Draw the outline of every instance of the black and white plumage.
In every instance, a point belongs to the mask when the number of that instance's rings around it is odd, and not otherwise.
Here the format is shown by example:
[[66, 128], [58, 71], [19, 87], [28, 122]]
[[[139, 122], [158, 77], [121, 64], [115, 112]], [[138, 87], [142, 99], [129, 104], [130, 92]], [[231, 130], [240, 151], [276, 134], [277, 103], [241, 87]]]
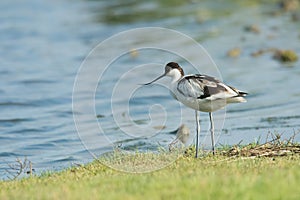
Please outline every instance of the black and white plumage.
[[230, 86], [228, 86], [213, 77], [205, 75], [196, 74], [194, 75], [190, 75], [184, 76], [177, 81], [177, 83], [172, 86], [171, 85], [172, 91], [175, 95], [177, 100], [178, 100], [187, 106], [199, 111], [208, 112], [212, 112], [220, 109], [224, 107], [229, 103], [234, 103], [243, 102], [247, 101], [242, 97], [247, 94], [238, 90]]
[[214, 128], [212, 116], [212, 112], [224, 108], [227, 104], [231, 103], [235, 103], [246, 102], [246, 99], [244, 97], [248, 94], [245, 92], [243, 92], [233, 87], [227, 85], [215, 78], [210, 76], [198, 74], [188, 75], [185, 76], [182, 68], [178, 64], [174, 62], [169, 62], [165, 67], [165, 73], [154, 80], [144, 85], [148, 85], [152, 83], [165, 76], [168, 76], [172, 78], [170, 86], [170, 91], [173, 97], [185, 105], [195, 110], [196, 120], [197, 126], [196, 149], [196, 157], [198, 157], [198, 139], [200, 131], [200, 126], [198, 116], [198, 111], [209, 112], [210, 119], [211, 125], [211, 133], [212, 145], [213, 153], [216, 153], [214, 148], [215, 144], [214, 139]]

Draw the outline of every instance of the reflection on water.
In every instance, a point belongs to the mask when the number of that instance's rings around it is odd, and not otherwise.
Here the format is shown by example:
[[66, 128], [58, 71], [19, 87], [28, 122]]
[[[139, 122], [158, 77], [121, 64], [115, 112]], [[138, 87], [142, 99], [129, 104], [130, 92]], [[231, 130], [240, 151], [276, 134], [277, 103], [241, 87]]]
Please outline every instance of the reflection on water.
[[[32, 161], [37, 172], [60, 169], [75, 163], [87, 162], [93, 159], [81, 143], [77, 135], [72, 116], [71, 98], [74, 79], [82, 60], [95, 45], [114, 34], [132, 28], [148, 26], [160, 26], [175, 29], [189, 35], [202, 44], [215, 61], [226, 83], [237, 86], [250, 93], [247, 103], [229, 106], [223, 132], [219, 139], [218, 144], [232, 144], [253, 142], [255, 138], [266, 137], [269, 131], [283, 133], [288, 137], [300, 128], [299, 118], [300, 96], [299, 80], [300, 72], [299, 61], [286, 65], [275, 60], [267, 53], [257, 57], [250, 56], [253, 52], [269, 48], [292, 49], [300, 56], [299, 33], [300, 25], [292, 15], [299, 12], [299, 7], [289, 13], [281, 10], [276, 1], [264, 4], [259, 1], [221, 1], [181, 1], [177, 0], [169, 1], [62, 1], [58, 2], [46, 1], [41, 2], [32, 0], [14, 3], [3, 0], [0, 9], [0, 78], [1, 82], [0, 91], [0, 142], [0, 176], [4, 177], [4, 168], [17, 157], [26, 157]], [[120, 128], [115, 126], [113, 117], [107, 102], [111, 99], [110, 92], [120, 75], [138, 64], [147, 64], [151, 59], [163, 65], [173, 57], [163, 52], [139, 51], [132, 56], [126, 54], [115, 64], [120, 74], [107, 70], [104, 82], [106, 89], [96, 92], [96, 113], [99, 123], [111, 134], [110, 139], [126, 149], [133, 149], [137, 146], [151, 149], [169, 144], [176, 136], [169, 133], [178, 128], [177, 105], [165, 88], [153, 87], [137, 91], [130, 101], [130, 116], [123, 115], [122, 105], [127, 103], [124, 99], [125, 94], [120, 94], [117, 99], [120, 107], [117, 115], [124, 118], [124, 126], [131, 126], [126, 121], [129, 116], [139, 125], [144, 125], [149, 121], [148, 110], [143, 107], [159, 102], [167, 108], [171, 118], [158, 136], [159, 143], [152, 143], [144, 138], [130, 140], [119, 132]], [[136, 83], [145, 83], [163, 72], [150, 70], [130, 78]], [[208, 125], [208, 114], [201, 113], [203, 148], [209, 148]], [[183, 123], [187, 125], [193, 135], [194, 125], [194, 112], [183, 107], [185, 119]], [[236, 47], [242, 50], [237, 58], [226, 57], [227, 51]], [[244, 28], [254, 24], [259, 28], [259, 33], [249, 32]], [[109, 48], [116, 49], [131, 41], [117, 41]], [[195, 73], [184, 60], [179, 60], [188, 73]], [[168, 36], [162, 36], [155, 39], [162, 43], [167, 41]], [[94, 61], [101, 69], [102, 58], [98, 57]], [[189, 52], [192, 58], [197, 56], [197, 52]], [[199, 63], [203, 67], [202, 71], [206, 73], [208, 67]], [[100, 153], [109, 150], [99, 148]], [[186, 48], [186, 44], [182, 44], [182, 49]], [[151, 95], [154, 90], [157, 95]], [[295, 140], [300, 141], [298, 135]], [[160, 118], [159, 111], [156, 117]], [[87, 121], [87, 133], [89, 126]], [[161, 123], [154, 126], [159, 127]]]

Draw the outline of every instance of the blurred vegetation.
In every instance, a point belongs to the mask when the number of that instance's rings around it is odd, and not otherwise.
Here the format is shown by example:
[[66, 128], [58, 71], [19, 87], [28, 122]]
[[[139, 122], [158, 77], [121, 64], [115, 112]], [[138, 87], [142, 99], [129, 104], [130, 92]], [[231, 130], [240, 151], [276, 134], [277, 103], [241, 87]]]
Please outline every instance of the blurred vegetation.
[[[199, 0], [187, 0], [183, 1], [179, 0], [163, 0], [145, 1], [147, 0], [135, 1], [130, 0], [124, 1], [112, 1], [103, 3], [99, 0], [99, 6], [98, 4], [93, 8], [93, 12], [97, 14], [97, 20], [102, 23], [111, 24], [133, 23], [142, 22], [147, 22], [156, 21], [162, 19], [168, 19], [180, 16], [181, 17], [195, 17], [200, 22], [201, 22], [210, 18], [215, 18], [222, 17], [234, 12], [242, 7], [259, 6], [268, 6], [275, 7], [280, 9], [280, 5], [283, 5], [277, 0], [243, 0], [245, 1], [229, 0], [203, 1]], [[91, 1], [98, 1], [96, 0], [88, 0]]]

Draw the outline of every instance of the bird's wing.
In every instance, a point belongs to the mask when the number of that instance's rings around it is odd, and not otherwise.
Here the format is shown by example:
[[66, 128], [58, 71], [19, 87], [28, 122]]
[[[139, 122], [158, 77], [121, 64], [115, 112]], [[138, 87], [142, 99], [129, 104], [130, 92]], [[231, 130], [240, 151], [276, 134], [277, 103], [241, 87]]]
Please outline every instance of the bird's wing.
[[200, 83], [202, 82], [198, 80], [198, 76], [196, 75], [189, 75], [191, 76], [186, 76], [184, 77], [178, 82], [177, 89], [181, 94], [187, 97], [197, 98], [204, 94], [204, 84]]
[[195, 74], [197, 75], [189, 75], [182, 78], [178, 83], [177, 88], [180, 93], [187, 97], [190, 97], [200, 99], [206, 99], [213, 100], [223, 98], [221, 99], [233, 97], [239, 95], [237, 90], [236, 89], [232, 89], [232, 87], [228, 86], [216, 79], [216, 78], [205, 75]]

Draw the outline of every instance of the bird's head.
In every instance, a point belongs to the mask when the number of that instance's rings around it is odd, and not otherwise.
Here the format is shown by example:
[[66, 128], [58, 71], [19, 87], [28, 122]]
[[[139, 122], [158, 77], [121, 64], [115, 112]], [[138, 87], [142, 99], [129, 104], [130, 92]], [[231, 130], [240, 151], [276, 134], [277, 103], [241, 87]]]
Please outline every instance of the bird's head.
[[164, 74], [163, 74], [152, 81], [148, 83], [144, 84], [145, 85], [149, 85], [162, 78], [165, 76], [168, 76], [173, 78], [173, 79], [177, 77], [179, 78], [183, 76], [184, 76], [184, 72], [182, 68], [177, 64], [179, 63], [174, 62], [170, 62], [165, 66], [165, 70]]

